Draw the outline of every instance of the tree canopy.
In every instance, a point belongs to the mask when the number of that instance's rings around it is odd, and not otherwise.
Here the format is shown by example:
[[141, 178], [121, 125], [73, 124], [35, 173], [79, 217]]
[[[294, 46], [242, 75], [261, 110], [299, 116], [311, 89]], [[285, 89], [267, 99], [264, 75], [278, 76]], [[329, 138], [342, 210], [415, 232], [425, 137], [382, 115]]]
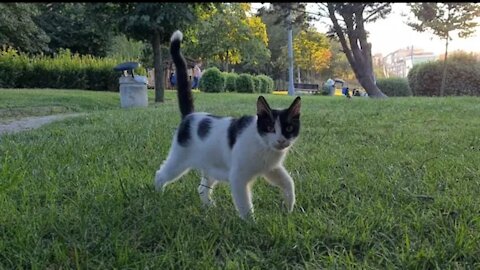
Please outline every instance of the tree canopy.
[[0, 43], [4, 46], [9, 46], [21, 51], [28, 53], [39, 53], [48, 50], [48, 44], [51, 40], [44, 30], [34, 20], [35, 16], [39, 15], [40, 13], [39, 9], [34, 5], [26, 3], [0, 3]]
[[200, 15], [202, 19], [192, 30], [189, 34], [191, 37], [190, 41], [186, 46], [186, 53], [196, 58], [210, 59], [214, 62], [219, 62], [224, 71], [229, 71], [229, 65], [242, 63], [244, 68], [256, 69], [261, 68], [270, 60], [270, 53], [267, 47], [268, 39], [265, 24], [257, 17], [248, 16], [247, 13], [250, 9], [250, 4], [244, 3], [225, 3]]
[[311, 27], [306, 30], [303, 30], [296, 35], [293, 43], [293, 47], [295, 58], [295, 62], [298, 67], [308, 72], [311, 78], [313, 73], [320, 73], [330, 66], [330, 63], [332, 55], [329, 41], [325, 34], [322, 34], [312, 27]]

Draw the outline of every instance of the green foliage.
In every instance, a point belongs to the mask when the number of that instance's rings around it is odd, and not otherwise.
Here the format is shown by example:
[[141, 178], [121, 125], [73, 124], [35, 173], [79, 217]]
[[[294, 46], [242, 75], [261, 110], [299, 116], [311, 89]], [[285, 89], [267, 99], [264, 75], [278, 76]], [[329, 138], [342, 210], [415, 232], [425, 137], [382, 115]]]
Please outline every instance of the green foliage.
[[106, 55], [117, 26], [117, 21], [113, 15], [112, 7], [113, 3], [54, 3], [44, 4], [35, 4], [40, 9], [40, 14], [35, 19], [38, 25], [46, 32], [50, 39], [48, 52], [53, 53], [66, 48], [70, 49], [73, 53], [88, 54], [95, 56], [105, 57]]
[[378, 79], [376, 83], [378, 87], [382, 92], [388, 96], [412, 96], [412, 92], [409, 86], [408, 81], [407, 79], [403, 78], [381, 78], [383, 79]]
[[129, 37], [146, 42], [151, 42], [155, 33], [159, 34], [160, 44], [167, 44], [171, 35], [175, 30], [182, 29], [186, 29], [197, 19], [194, 10], [195, 3], [184, 3], [162, 2], [158, 3], [138, 2], [121, 3], [118, 16], [119, 20], [120, 30]]
[[214, 67], [204, 70], [204, 71], [201, 78], [200, 77], [200, 82], [199, 89], [204, 92], [214, 92], [216, 93], [225, 91], [225, 79], [222, 73], [218, 68]]
[[[450, 60], [447, 63], [447, 74], [444, 95], [480, 95], [480, 88], [478, 87], [480, 84], [480, 62], [475, 60], [471, 57], [460, 56], [458, 57], [452, 56]], [[408, 75], [409, 84], [415, 94], [415, 95], [426, 96], [439, 96], [442, 78], [442, 74], [444, 62], [442, 61], [434, 61], [420, 64], [411, 69]]]
[[266, 26], [267, 33], [269, 42], [268, 47], [271, 53], [271, 60], [269, 64], [272, 76], [275, 79], [285, 79], [285, 71], [288, 66], [286, 49], [288, 40], [288, 37], [286, 33], [287, 10], [286, 5], [292, 5], [292, 11], [294, 19], [292, 25], [292, 32], [294, 37], [302, 30], [308, 29], [310, 18], [305, 11], [306, 7], [306, 3], [286, 3], [272, 2], [268, 8], [263, 8], [258, 11], [258, 14]]
[[436, 3], [433, 2], [429, 3], [407, 3], [418, 22], [412, 21], [406, 24], [415, 30], [421, 32], [430, 31], [435, 35], [443, 39], [451, 39], [450, 32], [458, 30], [458, 37], [463, 38], [470, 36], [475, 32], [475, 27], [479, 24], [474, 20], [480, 16], [480, 6], [476, 3]]
[[410, 69], [408, 75], [407, 73], [407, 77], [408, 83], [413, 95], [416, 96], [417, 94], [416, 92], [417, 88], [416, 86], [417, 82], [417, 78], [418, 70], [422, 65], [423, 64], [416, 64]]
[[50, 39], [43, 29], [33, 20], [40, 13], [36, 5], [29, 3], [0, 3], [0, 45], [13, 47], [18, 50], [29, 53], [39, 53], [48, 49], [47, 45]]
[[236, 81], [237, 91], [237, 92], [242, 93], [254, 93], [255, 91], [255, 87], [252, 75], [244, 73], [242, 73], [242, 75], [241, 73]]
[[239, 75], [235, 73], [230, 73], [224, 72], [225, 82], [225, 91], [228, 92], [234, 92], [237, 90], [236, 81], [238, 79]]
[[[108, 91], [118, 91], [118, 80], [120, 73], [114, 71], [112, 68], [122, 61], [118, 59], [108, 58], [96, 58], [89, 55], [81, 56], [77, 54], [73, 54], [68, 50], [61, 50], [55, 57], [37, 56], [30, 58], [28, 56], [13, 49], [9, 48], [0, 52], [0, 87], [9, 88], [54, 88], [77, 89]], [[146, 73], [143, 68], [137, 68], [135, 74], [145, 75]]]
[[265, 26], [259, 18], [247, 16], [250, 4], [240, 3], [222, 3], [218, 9], [214, 9], [203, 15], [202, 20], [197, 24], [192, 26], [195, 28], [189, 33], [195, 36], [186, 41], [186, 54], [196, 58], [208, 59], [211, 62], [215, 62], [222, 66], [223, 71], [229, 72], [229, 65], [242, 63], [245, 69], [253, 70], [264, 69], [270, 59], [270, 53], [267, 47], [268, 41]]
[[253, 81], [254, 85], [254, 92], [256, 93], [260, 93], [261, 91], [261, 86], [262, 82], [261, 79], [256, 76], [252, 76]]
[[115, 36], [112, 40], [111, 45], [107, 52], [107, 57], [113, 58], [128, 59], [131, 61], [137, 61], [137, 62], [141, 61], [146, 45], [143, 41], [136, 41], [128, 38], [123, 34]]
[[260, 88], [260, 93], [273, 93], [274, 83], [273, 79], [268, 76], [264, 75], [257, 75], [256, 78], [257, 78], [261, 81]]

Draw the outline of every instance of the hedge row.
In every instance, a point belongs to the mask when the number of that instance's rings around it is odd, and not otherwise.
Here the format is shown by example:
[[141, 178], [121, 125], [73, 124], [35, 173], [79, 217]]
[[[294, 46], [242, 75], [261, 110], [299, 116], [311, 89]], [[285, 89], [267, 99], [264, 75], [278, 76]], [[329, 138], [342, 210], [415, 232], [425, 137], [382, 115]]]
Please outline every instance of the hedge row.
[[[73, 54], [68, 50], [61, 51], [54, 57], [41, 56], [29, 57], [27, 55], [19, 53], [13, 49], [10, 48], [0, 51], [0, 88], [44, 88], [77, 89], [108, 91], [118, 91], [118, 80], [120, 73], [113, 70], [113, 67], [120, 63], [122, 60], [106, 58], [95, 58], [91, 56], [81, 56], [77, 54]], [[146, 73], [141, 69], [134, 71], [138, 74]]]
[[[452, 55], [447, 62], [447, 71], [446, 82], [444, 92], [445, 95], [463, 95], [480, 96], [480, 61], [477, 60], [472, 56], [462, 54], [458, 55]], [[409, 85], [414, 95], [423, 96], [439, 96], [441, 86], [444, 61], [435, 61], [416, 65], [409, 71], [408, 78]]]
[[408, 80], [404, 78], [380, 78], [382, 79], [378, 79], [376, 83], [378, 87], [382, 92], [388, 96], [412, 96], [412, 92], [408, 83]]
[[265, 75], [259, 75], [255, 76], [244, 73], [240, 74], [221, 72], [216, 66], [205, 70], [200, 80], [199, 89], [204, 92], [229, 92], [252, 93], [269, 93], [273, 92], [274, 86], [274, 80]]

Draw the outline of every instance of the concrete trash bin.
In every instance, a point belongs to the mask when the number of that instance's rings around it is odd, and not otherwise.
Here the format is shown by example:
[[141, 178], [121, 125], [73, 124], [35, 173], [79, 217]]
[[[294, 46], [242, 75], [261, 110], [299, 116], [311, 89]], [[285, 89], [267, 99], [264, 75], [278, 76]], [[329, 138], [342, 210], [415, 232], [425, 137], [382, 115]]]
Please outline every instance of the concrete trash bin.
[[120, 92], [121, 106], [122, 108], [135, 107], [148, 107], [147, 82], [147, 77], [143, 76], [134, 75], [134, 77], [128, 76], [124, 76], [120, 77], [119, 81], [120, 87]]
[[139, 66], [139, 63], [133, 62], [125, 62], [114, 67], [114, 70], [118, 71], [122, 71], [122, 75], [119, 79], [119, 85], [121, 106], [122, 108], [137, 107], [148, 107], [147, 81], [146, 76], [134, 75], [133, 70]]

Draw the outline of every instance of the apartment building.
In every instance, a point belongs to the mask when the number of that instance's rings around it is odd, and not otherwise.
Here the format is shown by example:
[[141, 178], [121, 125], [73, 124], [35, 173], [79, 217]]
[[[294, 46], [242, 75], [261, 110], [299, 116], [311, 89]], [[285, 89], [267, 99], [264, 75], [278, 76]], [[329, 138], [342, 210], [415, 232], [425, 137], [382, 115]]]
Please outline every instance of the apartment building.
[[386, 77], [406, 77], [410, 69], [416, 64], [424, 62], [436, 60], [439, 57], [431, 52], [427, 52], [420, 48], [415, 48], [412, 46], [406, 48], [397, 50], [389, 54], [383, 58], [384, 69], [384, 73]]

